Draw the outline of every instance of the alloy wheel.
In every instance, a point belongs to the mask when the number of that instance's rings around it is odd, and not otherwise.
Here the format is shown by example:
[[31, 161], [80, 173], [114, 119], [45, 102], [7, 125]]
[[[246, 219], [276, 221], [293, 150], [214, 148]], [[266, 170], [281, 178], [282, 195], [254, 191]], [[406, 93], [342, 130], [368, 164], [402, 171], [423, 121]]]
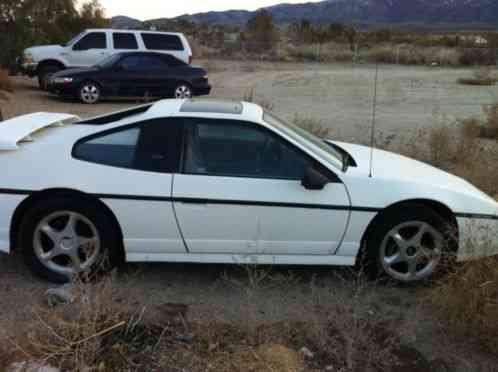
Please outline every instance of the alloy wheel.
[[97, 102], [99, 100], [100, 96], [100, 89], [94, 84], [85, 84], [81, 89], [80, 95], [82, 100], [84, 103], [93, 104]]
[[41, 263], [50, 270], [63, 275], [69, 276], [90, 270], [97, 261], [101, 252], [101, 240], [97, 229], [93, 223], [86, 217], [78, 213], [70, 211], [59, 211], [51, 214], [42, 219], [36, 226], [33, 241], [33, 245], [35, 254]]
[[182, 99], [191, 98], [192, 96], [191, 88], [188, 86], [184, 84], [182, 84], [177, 87], [175, 91], [175, 98], [180, 99]]
[[433, 274], [441, 259], [445, 241], [443, 235], [438, 231], [427, 223], [419, 221], [412, 221], [398, 225], [388, 232], [381, 245], [380, 254], [380, 261], [386, 273], [394, 279], [404, 282], [410, 282], [422, 280], [429, 277]]

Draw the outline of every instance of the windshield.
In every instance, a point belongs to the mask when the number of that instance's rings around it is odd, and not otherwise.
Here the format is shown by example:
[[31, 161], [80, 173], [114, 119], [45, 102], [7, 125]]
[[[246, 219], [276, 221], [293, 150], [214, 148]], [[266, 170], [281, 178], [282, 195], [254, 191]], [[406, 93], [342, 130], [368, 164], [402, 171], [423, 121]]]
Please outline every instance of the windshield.
[[69, 41], [66, 43], [62, 45], [65, 47], [66, 47], [70, 46], [76, 42], [76, 40], [77, 40], [86, 32], [82, 32], [80, 33]]
[[94, 66], [100, 68], [104, 68], [109, 67], [113, 65], [121, 58], [121, 54], [118, 53], [110, 56], [104, 59]]
[[324, 152], [332, 158], [332, 162], [337, 168], [342, 169], [343, 167], [343, 158], [342, 154], [329, 145], [322, 139], [316, 136], [311, 133], [300, 127], [283, 120], [279, 118], [273, 114], [265, 111], [263, 116], [264, 121], [271, 125], [280, 129], [290, 136], [296, 139], [304, 139]]

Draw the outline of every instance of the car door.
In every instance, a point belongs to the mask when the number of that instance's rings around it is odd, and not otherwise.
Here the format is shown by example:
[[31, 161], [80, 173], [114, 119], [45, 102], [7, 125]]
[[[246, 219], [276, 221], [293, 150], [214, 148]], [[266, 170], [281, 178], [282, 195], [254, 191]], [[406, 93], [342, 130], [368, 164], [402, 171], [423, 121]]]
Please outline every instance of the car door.
[[111, 130], [103, 131], [82, 139], [75, 144], [71, 156], [79, 162], [78, 168], [83, 175], [77, 186], [83, 191], [96, 195], [111, 209], [119, 222], [123, 236], [127, 256], [129, 260], [152, 261], [159, 255], [169, 253], [186, 253], [185, 245], [178, 228], [171, 198], [171, 192], [174, 173], [178, 171], [180, 158], [182, 133], [181, 124], [173, 119], [154, 119]]
[[161, 96], [162, 86], [164, 82], [162, 79], [168, 66], [156, 55], [133, 54], [123, 58], [120, 63], [120, 67], [115, 70], [113, 78], [119, 86], [119, 93], [122, 95], [129, 95], [142, 96], [147, 94], [151, 96]]
[[77, 41], [67, 53], [66, 58], [69, 64], [69, 67], [88, 67], [96, 64], [105, 58], [110, 54], [108, 47], [107, 32], [89, 32], [78, 41]]
[[[349, 200], [345, 187], [335, 175], [283, 138], [255, 124], [222, 120], [196, 119], [186, 119], [183, 162], [182, 172], [174, 177], [173, 194], [176, 215], [188, 249], [192, 253], [231, 254], [304, 255], [331, 255], [339, 247], [349, 219]], [[321, 190], [308, 190], [301, 185], [305, 170], [310, 167], [317, 169], [329, 178], [330, 182]]]

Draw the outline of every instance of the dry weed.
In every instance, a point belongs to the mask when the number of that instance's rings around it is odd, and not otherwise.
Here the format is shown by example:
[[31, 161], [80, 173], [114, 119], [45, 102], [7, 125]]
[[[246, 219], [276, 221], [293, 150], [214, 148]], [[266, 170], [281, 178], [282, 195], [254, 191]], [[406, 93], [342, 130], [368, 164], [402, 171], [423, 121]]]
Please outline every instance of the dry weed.
[[498, 78], [492, 69], [488, 67], [477, 68], [473, 73], [473, 77], [469, 78], [461, 78], [456, 81], [460, 84], [467, 85], [486, 86], [490, 86], [495, 85], [498, 80]]
[[327, 127], [325, 123], [321, 120], [310, 117], [301, 116], [297, 114], [295, 114], [293, 121], [294, 124], [304, 129], [320, 138], [329, 138], [333, 135], [333, 131], [331, 128]]
[[273, 103], [269, 100], [265, 98], [256, 98], [255, 88], [251, 88], [244, 93], [242, 100], [246, 102], [256, 103], [264, 109], [268, 111], [273, 111], [274, 107]]

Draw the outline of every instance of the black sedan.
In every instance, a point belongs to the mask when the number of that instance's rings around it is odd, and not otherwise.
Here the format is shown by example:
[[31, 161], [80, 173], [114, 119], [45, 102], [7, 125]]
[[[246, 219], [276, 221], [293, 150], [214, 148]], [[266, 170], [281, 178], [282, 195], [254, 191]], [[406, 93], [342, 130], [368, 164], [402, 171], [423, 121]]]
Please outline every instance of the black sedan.
[[155, 97], [164, 97], [187, 98], [200, 95], [208, 95], [212, 89], [208, 82], [207, 73], [204, 69], [191, 66], [168, 54], [145, 52], [134, 52], [132, 53], [119, 53], [111, 56], [95, 66], [89, 68], [64, 70], [53, 74], [50, 78], [47, 87], [49, 91], [56, 94], [76, 97], [84, 103], [93, 104], [97, 102], [103, 97], [140, 97], [144, 96]]

